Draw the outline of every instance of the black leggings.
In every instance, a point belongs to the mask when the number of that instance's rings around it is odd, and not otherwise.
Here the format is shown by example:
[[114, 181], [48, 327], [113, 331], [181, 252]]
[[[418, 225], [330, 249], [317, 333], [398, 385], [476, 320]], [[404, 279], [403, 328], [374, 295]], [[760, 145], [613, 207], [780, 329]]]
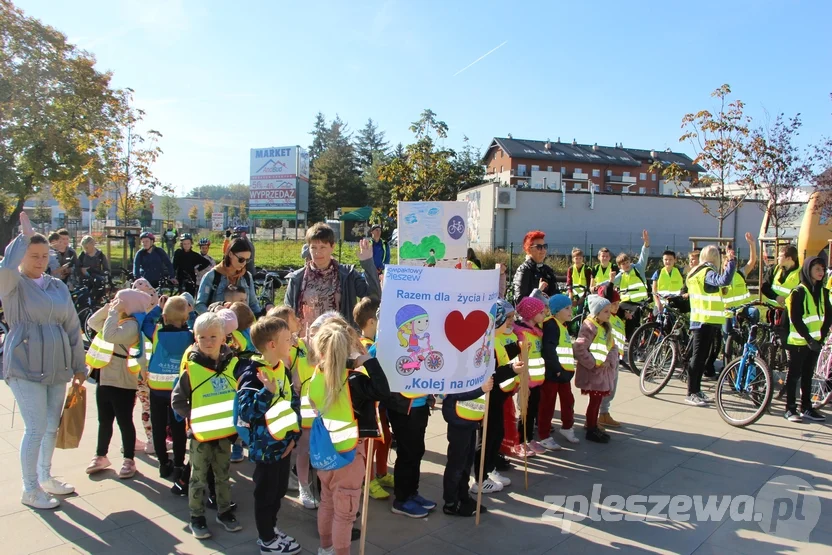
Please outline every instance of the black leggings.
[[96, 402], [99, 426], [96, 456], [106, 456], [108, 452], [113, 433], [113, 421], [116, 420], [121, 434], [124, 456], [128, 459], [133, 459], [135, 454], [136, 431], [133, 421], [133, 410], [135, 405], [136, 395], [136, 389], [126, 389], [110, 386], [99, 385], [96, 389]]
[[160, 392], [151, 391], [149, 395], [150, 399], [150, 416], [152, 429], [153, 443], [160, 465], [166, 464], [169, 460], [166, 443], [166, 428], [170, 427], [173, 446], [173, 462], [175, 467], [183, 467], [187, 442], [185, 426], [185, 422], [177, 419], [170, 405], [170, 396]]
[[[538, 417], [540, 397], [541, 387], [530, 388], [525, 422], [522, 418], [518, 419], [518, 424], [519, 438], [520, 442], [530, 442], [534, 440], [534, 426]], [[524, 433], [524, 423], [525, 425], [525, 436]], [[521, 412], [518, 409], [518, 414]]]
[[420, 479], [420, 470], [421, 462], [425, 452], [425, 434], [431, 409], [426, 405], [424, 406], [411, 408], [409, 414], [403, 413], [388, 409], [388, 419], [397, 442], [397, 455], [394, 467], [395, 497], [396, 501], [404, 503], [413, 495], [418, 494]]
[[689, 367], [688, 384], [688, 395], [701, 392], [701, 379], [704, 372], [709, 361], [715, 360], [714, 351], [721, 331], [721, 325], [717, 324], [702, 324], [700, 328], [691, 330], [692, 342], [692, 353]]
[[486, 417], [488, 420], [488, 433], [485, 439], [485, 445], [482, 445], [482, 441], [480, 437], [480, 444], [475, 456], [475, 470], [477, 477], [479, 474], [479, 466], [481, 455], [481, 449], [485, 449], [484, 479], [491, 472], [495, 470], [499, 457], [499, 450], [505, 435], [503, 408], [506, 399], [506, 395], [501, 391], [496, 395], [493, 389], [489, 401], [489, 409]]
[[819, 354], [810, 350], [808, 346], [798, 346], [788, 345], [786, 349], [788, 358], [788, 371], [786, 385], [787, 402], [786, 400], [787, 411], [798, 412], [796, 403], [798, 384], [801, 390], [801, 413], [812, 408], [812, 396], [811, 391], [812, 381]]

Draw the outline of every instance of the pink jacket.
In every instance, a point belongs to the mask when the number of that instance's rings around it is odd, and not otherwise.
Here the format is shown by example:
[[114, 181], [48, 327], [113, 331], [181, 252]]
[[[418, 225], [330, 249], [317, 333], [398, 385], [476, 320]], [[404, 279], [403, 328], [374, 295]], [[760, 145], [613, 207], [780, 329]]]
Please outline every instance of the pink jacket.
[[576, 361], [575, 387], [582, 390], [603, 391], [611, 391], [614, 385], [614, 380], [619, 356], [617, 347], [612, 346], [603, 364], [597, 366], [595, 360], [589, 349], [595, 338], [598, 331], [595, 324], [589, 318], [583, 322], [578, 338], [573, 343], [573, 351]]

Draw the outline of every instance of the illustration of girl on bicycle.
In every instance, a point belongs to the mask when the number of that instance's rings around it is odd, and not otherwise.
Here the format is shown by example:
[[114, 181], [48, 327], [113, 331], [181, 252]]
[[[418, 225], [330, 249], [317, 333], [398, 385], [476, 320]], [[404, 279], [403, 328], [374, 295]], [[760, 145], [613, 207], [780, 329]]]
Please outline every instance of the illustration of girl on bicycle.
[[396, 367], [400, 374], [407, 375], [419, 369], [423, 361], [427, 361], [426, 365], [429, 371], [438, 371], [445, 364], [442, 354], [432, 349], [430, 341], [430, 335], [427, 331], [429, 324], [429, 317], [427, 311], [419, 305], [404, 305], [396, 314], [397, 335], [401, 347], [406, 347], [410, 356], [399, 357]]

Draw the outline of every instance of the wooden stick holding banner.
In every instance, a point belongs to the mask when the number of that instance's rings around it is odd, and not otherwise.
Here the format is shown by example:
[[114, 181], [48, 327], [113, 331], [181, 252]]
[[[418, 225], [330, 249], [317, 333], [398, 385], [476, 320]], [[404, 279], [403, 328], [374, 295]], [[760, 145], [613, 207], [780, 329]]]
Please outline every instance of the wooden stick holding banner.
[[366, 466], [365, 472], [364, 493], [362, 507], [361, 534], [359, 551], [360, 555], [364, 555], [366, 542], [368, 514], [368, 507], [370, 484], [372, 476], [373, 454], [374, 443], [372, 439], [367, 439]]
[[520, 375], [519, 402], [520, 406], [521, 418], [523, 425], [523, 444], [524, 474], [525, 490], [528, 490], [528, 469], [527, 458], [528, 440], [526, 428], [526, 422], [528, 414], [529, 388], [529, 378], [528, 367], [530, 343], [527, 341], [520, 342], [521, 352], [521, 359], [525, 366], [524, 370]]
[[475, 524], [478, 526], [480, 521], [482, 494], [482, 488], [486, 450], [487, 427], [488, 421], [490, 395], [490, 391], [485, 394], [483, 426], [481, 437], [481, 453], [478, 478], [478, 488], [476, 510]]

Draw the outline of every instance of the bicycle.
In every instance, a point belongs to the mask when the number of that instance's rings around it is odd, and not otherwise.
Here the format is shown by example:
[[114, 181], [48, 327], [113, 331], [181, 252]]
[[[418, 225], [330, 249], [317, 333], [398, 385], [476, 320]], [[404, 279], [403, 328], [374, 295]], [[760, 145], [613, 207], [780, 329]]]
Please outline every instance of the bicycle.
[[435, 372], [439, 371], [444, 365], [444, 358], [441, 352], [433, 350], [430, 341], [430, 335], [426, 333], [427, 344], [427, 348], [420, 351], [415, 351], [406, 356], [399, 357], [396, 362], [396, 370], [400, 375], [407, 376], [420, 369], [423, 361], [425, 363], [425, 367], [428, 371]]
[[165, 295], [169, 297], [177, 294], [177, 286], [173, 284], [172, 279], [164, 275], [159, 281], [159, 285], [156, 289], [157, 293], [161, 296]]
[[669, 331], [661, 337], [655, 345], [647, 354], [640, 374], [639, 385], [642, 394], [652, 397], [661, 392], [673, 376], [676, 368], [681, 367], [679, 374], [679, 380], [686, 384], [688, 377], [688, 368], [692, 352], [693, 339], [688, 329], [689, 325], [688, 320], [680, 311], [666, 304], [663, 310], [662, 317], [662, 322], [657, 322], [665, 329], [669, 326]]
[[816, 365], [812, 383], [812, 400], [814, 409], [819, 409], [832, 401], [832, 335], [831, 333], [820, 354]]
[[284, 281], [278, 273], [264, 270], [263, 268], [257, 270], [253, 277], [255, 289], [259, 304], [264, 307], [269, 304], [274, 304], [276, 293], [280, 287], [284, 285]]
[[[751, 326], [744, 348], [742, 356], [729, 363], [722, 371], [717, 379], [716, 400], [717, 409], [722, 419], [727, 423], [736, 427], [742, 427], [756, 423], [769, 408], [773, 394], [774, 378], [758, 344], [760, 332], [772, 331], [773, 326], [766, 323], [759, 323]], [[738, 406], [744, 402], [750, 403], [750, 408], [743, 410], [744, 414], [750, 409], [751, 415], [743, 417], [735, 416], [730, 412], [734, 406]]]
[[[637, 303], [642, 312], [642, 318], [640, 326], [634, 331], [627, 345], [627, 364], [631, 372], [637, 375], [640, 375], [648, 353], [656, 346], [658, 342], [663, 336], [661, 332], [662, 328], [662, 323], [658, 321], [658, 318], [650, 308], [650, 300]], [[667, 328], [668, 333], [671, 328]]]
[[106, 279], [103, 282], [92, 277], [88, 277], [82, 280], [81, 285], [71, 292], [71, 296], [80, 322], [82, 327], [84, 346], [88, 348], [95, 336], [97, 332], [89, 326], [89, 320], [93, 313], [109, 301], [107, 290], [107, 282], [110, 274], [105, 274]]

